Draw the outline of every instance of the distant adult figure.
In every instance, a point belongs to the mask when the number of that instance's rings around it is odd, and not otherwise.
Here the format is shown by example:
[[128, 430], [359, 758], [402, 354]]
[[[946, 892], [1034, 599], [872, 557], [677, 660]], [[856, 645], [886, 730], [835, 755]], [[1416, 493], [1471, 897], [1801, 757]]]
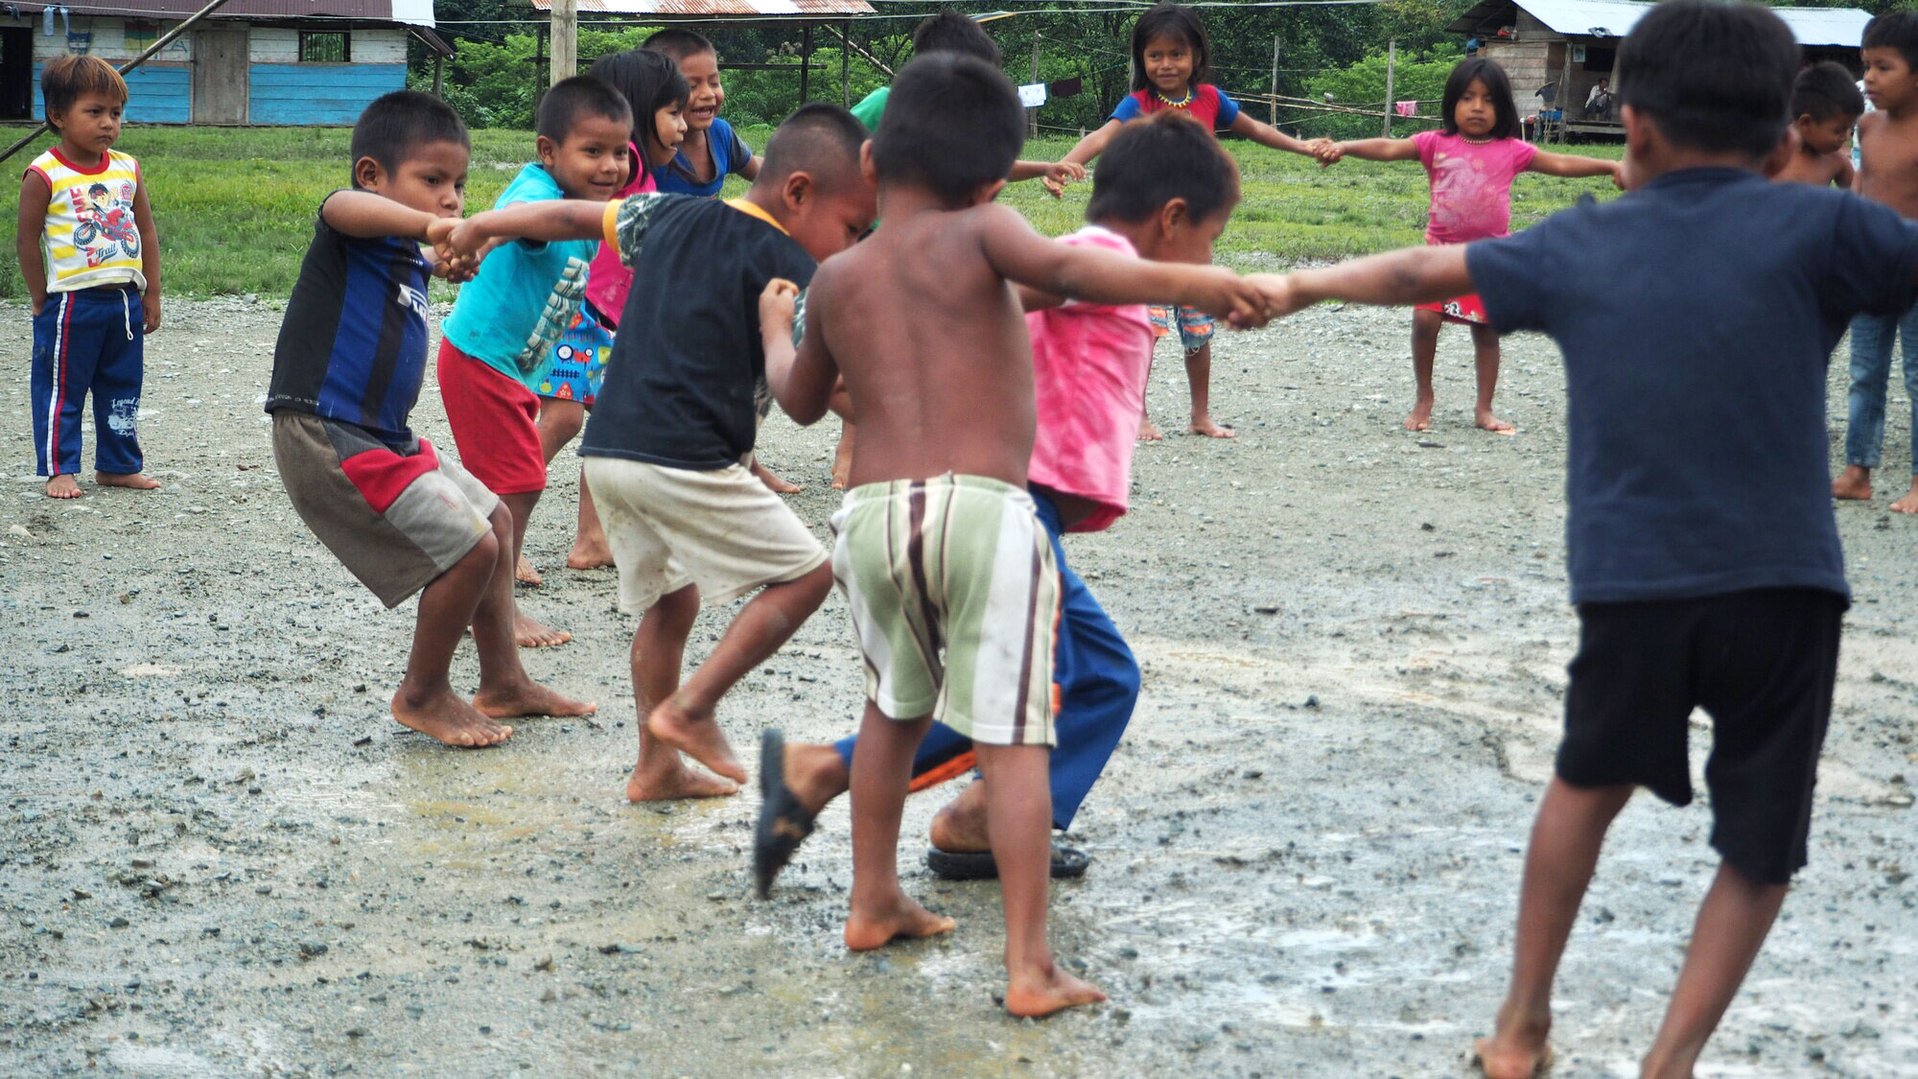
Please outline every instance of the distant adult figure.
[[1584, 107], [1584, 116], [1588, 119], [1610, 119], [1614, 98], [1609, 86], [1609, 79], [1602, 78], [1591, 89]]

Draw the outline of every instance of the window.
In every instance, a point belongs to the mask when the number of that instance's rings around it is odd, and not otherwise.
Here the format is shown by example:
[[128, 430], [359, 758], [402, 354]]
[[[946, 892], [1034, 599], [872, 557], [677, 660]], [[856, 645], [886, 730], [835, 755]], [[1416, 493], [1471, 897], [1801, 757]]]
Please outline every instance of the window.
[[346, 32], [312, 32], [302, 31], [299, 35], [299, 60], [303, 63], [344, 63], [350, 60], [350, 35]]

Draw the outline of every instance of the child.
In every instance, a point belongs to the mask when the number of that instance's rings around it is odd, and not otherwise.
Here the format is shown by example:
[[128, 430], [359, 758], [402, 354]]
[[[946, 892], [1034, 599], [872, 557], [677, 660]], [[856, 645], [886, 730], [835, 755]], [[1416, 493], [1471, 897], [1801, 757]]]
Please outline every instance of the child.
[[[595, 708], [532, 682], [521, 667], [512, 627], [512, 520], [495, 495], [407, 426], [425, 374], [428, 265], [419, 244], [444, 240], [460, 217], [469, 159], [467, 133], [455, 111], [431, 95], [398, 90], [374, 100], [359, 118], [351, 139], [353, 188], [325, 198], [279, 336], [267, 398], [277, 469], [301, 518], [354, 575], [390, 608], [420, 592], [413, 644], [390, 710], [399, 723], [455, 747], [498, 745], [513, 732], [496, 720], [516, 715], [589, 715]], [[469, 624], [478, 650], [480, 686], [471, 704], [453, 693], [448, 678], [451, 657]]]
[[1793, 85], [1791, 112], [1795, 118], [1790, 130], [1791, 154], [1773, 175], [1773, 179], [1851, 190], [1855, 173], [1848, 151], [1853, 130], [1864, 110], [1864, 100], [1848, 71], [1840, 64], [1825, 60], [1800, 71]]
[[726, 98], [714, 43], [696, 32], [679, 28], [666, 28], [648, 37], [641, 46], [671, 58], [690, 86], [690, 96], [685, 113], [687, 128], [684, 141], [668, 164], [655, 167], [655, 178], [660, 192], [717, 197], [728, 174], [736, 174], [748, 182], [756, 178], [762, 164], [729, 123], [718, 115]]
[[[485, 259], [473, 280], [463, 287], [444, 326], [437, 367], [447, 418], [464, 466], [504, 501], [514, 521], [511, 563], [518, 562], [528, 519], [546, 485], [546, 461], [536, 420], [540, 400], [528, 386], [579, 311], [595, 246], [589, 239], [570, 242], [508, 244]], [[633, 122], [630, 106], [615, 88], [593, 76], [574, 76], [552, 86], [541, 101], [537, 117], [537, 161], [524, 167], [498, 198], [497, 207], [567, 198], [607, 201], [628, 181], [628, 155]], [[522, 647], [555, 646], [572, 639], [516, 609], [515, 634]]]
[[[765, 372], [757, 317], [759, 293], [774, 277], [808, 280], [816, 262], [851, 245], [874, 220], [873, 192], [857, 166], [864, 130], [844, 109], [814, 103], [795, 112], [770, 140], [763, 169], [743, 199], [723, 201], [654, 192], [601, 206], [553, 203], [512, 207], [472, 218], [449, 241], [454, 251], [478, 252], [492, 236], [526, 236], [549, 241], [602, 236], [634, 270], [610, 369], [579, 450], [619, 569], [621, 606], [641, 617], [631, 654], [641, 749], [626, 790], [631, 802], [730, 795], [746, 777], [714, 715], [719, 700], [734, 683], [773, 653], [820, 604], [832, 585], [826, 552], [796, 515], [741, 463], [751, 452], [757, 422], [752, 393]], [[680, 685], [682, 654], [703, 598], [722, 603], [756, 590], [707, 659]], [[685, 767], [682, 750], [725, 778], [717, 779]]]
[[83, 406], [91, 392], [96, 436], [96, 484], [151, 491], [161, 485], [143, 473], [144, 460], [136, 434], [142, 380], [144, 334], [155, 332], [161, 323], [160, 255], [142, 171], [132, 156], [111, 149], [120, 135], [128, 91], [120, 74], [100, 57], [68, 54], [46, 62], [41, 81], [48, 125], [60, 135], [58, 143], [33, 161], [23, 175], [19, 197], [16, 242], [19, 265], [31, 299], [33, 334], [30, 386], [38, 476], [45, 476], [44, 495], [57, 499], [79, 498]]
[[[1860, 118], [1858, 129], [1861, 163], [1854, 187], [1861, 196], [1888, 206], [1907, 219], [1918, 218], [1918, 12], [1900, 11], [1874, 17], [1863, 34], [1864, 94], [1876, 108]], [[1887, 390], [1896, 338], [1904, 339], [1904, 379], [1913, 420], [1918, 418], [1918, 310], [1859, 315], [1851, 325], [1849, 408], [1845, 445], [1846, 467], [1832, 485], [1832, 496], [1844, 500], [1870, 500], [1873, 491], [1869, 474], [1882, 460]], [[1918, 515], [1918, 422], [1914, 422], [1912, 435], [1912, 477], [1909, 489], [1890, 505], [1893, 511]]]
[[[1065, 561], [1060, 533], [1103, 531], [1126, 512], [1135, 418], [1143, 403], [1154, 338], [1145, 307], [1071, 303], [1030, 295], [1025, 319], [1033, 345], [1037, 430], [1026, 480], [1059, 570], [1062, 611], [1052, 660], [1059, 702], [1055, 725], [1058, 744], [1048, 761], [1052, 828], [1065, 831], [1122, 737], [1140, 690], [1140, 670], [1117, 627]], [[1230, 156], [1201, 128], [1164, 113], [1119, 131], [1104, 153], [1087, 210], [1088, 226], [1060, 242], [1107, 249], [1153, 261], [1204, 263], [1240, 196], [1237, 171]], [[785, 745], [776, 732], [768, 731], [759, 780], [764, 794], [755, 841], [755, 874], [762, 896], [812, 827], [817, 812], [848, 788], [855, 739], [831, 745]], [[997, 876], [986, 820], [988, 785], [975, 782], [933, 819], [927, 862], [935, 874], [957, 880]], [[944, 725], [934, 724], [913, 758], [911, 789], [919, 790], [970, 770], [975, 759], [970, 741]], [[1090, 860], [1081, 852], [1055, 844], [1050, 869], [1054, 878], [1082, 875]]]
[[1640, 784], [1677, 805], [1689, 802], [1688, 716], [1699, 705], [1713, 717], [1714, 743], [1706, 768], [1720, 868], [1702, 905], [1664, 1021], [1641, 1064], [1647, 1078], [1687, 1077], [1759, 950], [1805, 857], [1817, 761], [1829, 720], [1847, 582], [1827, 483], [1826, 384], [1830, 353], [1853, 312], [1902, 312], [1918, 290], [1918, 230], [1888, 209], [1833, 190], [1766, 182], [1759, 171], [1783, 138], [1799, 50], [1783, 21], [1757, 4], [1672, 0], [1648, 10], [1617, 51], [1628, 195], [1606, 204], [1579, 204], [1511, 238], [1413, 249], [1292, 276], [1287, 310], [1328, 298], [1391, 304], [1422, 302], [1477, 289], [1492, 327], [1547, 332], [1563, 352], [1570, 406], [1567, 569], [1581, 630], [1566, 697], [1566, 734], [1532, 834], [1521, 893], [1512, 979], [1492, 1036], [1477, 1047], [1489, 1077], [1533, 1076], [1547, 1064], [1553, 978], [1610, 823]]
[[[1504, 70], [1492, 59], [1479, 57], [1463, 60], [1450, 72], [1442, 95], [1442, 131], [1422, 131], [1406, 139], [1365, 139], [1334, 144], [1320, 158], [1328, 166], [1346, 155], [1376, 161], [1418, 160], [1425, 166], [1432, 187], [1426, 234], [1427, 244], [1458, 244], [1510, 234], [1510, 186], [1516, 175], [1529, 170], [1559, 177], [1617, 176], [1618, 163], [1542, 151], [1520, 138], [1516, 105]], [[1477, 390], [1475, 426], [1499, 434], [1513, 434], [1514, 426], [1496, 415], [1492, 406], [1500, 361], [1499, 340], [1476, 297], [1467, 295], [1417, 307], [1413, 316], [1412, 351], [1415, 379], [1415, 405], [1402, 424], [1407, 431], [1428, 430], [1434, 403], [1433, 373], [1440, 326], [1447, 320], [1469, 325], [1473, 336]]]
[[[602, 243], [590, 266], [584, 306], [531, 383], [539, 399], [538, 428], [543, 458], [547, 464], [577, 435], [597, 396], [632, 276], [612, 248]], [[628, 184], [618, 192], [620, 198], [656, 189], [651, 168], [671, 160], [687, 129], [683, 116], [690, 89], [669, 58], [657, 52], [632, 50], [599, 57], [588, 72], [617, 89], [630, 105], [634, 122], [629, 150], [633, 162]], [[565, 564], [571, 569], [586, 570], [614, 564], [582, 470], [576, 534]], [[522, 553], [516, 568], [517, 579], [536, 588], [542, 581]]]
[[[1327, 144], [1325, 140], [1301, 141], [1251, 117], [1217, 87], [1205, 81], [1210, 73], [1210, 44], [1202, 24], [1193, 9], [1162, 1], [1139, 16], [1131, 38], [1133, 92], [1119, 102], [1107, 124], [1083, 137], [1060, 163], [1082, 166], [1097, 157], [1123, 123], [1164, 110], [1179, 110], [1212, 130], [1224, 130], [1277, 149], [1315, 157]], [[1236, 431], [1213, 420], [1209, 410], [1212, 320], [1202, 312], [1166, 306], [1152, 309], [1158, 332], [1169, 337], [1176, 327], [1183, 348], [1191, 398], [1189, 432], [1216, 438], [1236, 438]], [[1141, 439], [1156, 440], [1164, 436], [1144, 413], [1138, 430]], [[1044, 185], [1056, 196], [1062, 189], [1062, 183], [1048, 176]]]
[[[1172, 266], [1042, 239], [1015, 211], [991, 204], [1023, 140], [1024, 118], [1014, 88], [998, 70], [972, 57], [933, 52], [902, 70], [862, 166], [879, 181], [885, 225], [872, 238], [821, 268], [810, 295], [805, 336], [796, 357], [789, 337], [793, 287], [768, 289], [761, 314], [770, 383], [783, 408], [802, 425], [819, 419], [841, 375], [860, 423], [849, 492], [835, 517], [834, 576], [846, 594], [866, 660], [868, 699], [852, 768], [854, 881], [844, 940], [855, 951], [947, 932], [954, 922], [925, 910], [901, 891], [894, 861], [913, 750], [935, 718], [974, 740], [987, 791], [991, 844], [1003, 886], [1007, 931], [1005, 1008], [1014, 1015], [1039, 1016], [1105, 999], [1101, 991], [1054, 965], [1045, 936], [1049, 844], [1050, 663], [1059, 584], [1050, 546], [1024, 489], [1034, 440], [1033, 360], [1012, 280], [1055, 294], [1115, 304], [1164, 297], [1262, 322], [1265, 297], [1223, 268]], [[872, 318], [870, 312], [909, 312], [910, 317]]]

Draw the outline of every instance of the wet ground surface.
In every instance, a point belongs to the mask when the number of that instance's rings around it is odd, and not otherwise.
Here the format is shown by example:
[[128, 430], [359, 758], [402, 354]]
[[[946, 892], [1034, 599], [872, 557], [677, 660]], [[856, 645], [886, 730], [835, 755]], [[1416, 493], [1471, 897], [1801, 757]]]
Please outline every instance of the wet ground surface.
[[[409, 642], [411, 608], [385, 613], [303, 529], [279, 489], [260, 406], [279, 316], [268, 304], [176, 303], [150, 348], [143, 436], [161, 493], [94, 490], [72, 505], [42, 500], [32, 465], [24, 377], [0, 385], [9, 438], [0, 467], [0, 693], [0, 1073], [275, 1074], [1307, 1075], [1459, 1075], [1503, 988], [1523, 843], [1551, 759], [1575, 622], [1564, 598], [1562, 380], [1548, 341], [1509, 340], [1500, 406], [1520, 432], [1506, 439], [1470, 430], [1467, 337], [1445, 336], [1437, 424], [1421, 436], [1397, 427], [1410, 393], [1402, 313], [1317, 309], [1279, 329], [1220, 340], [1214, 397], [1236, 443], [1178, 437], [1140, 449], [1133, 513], [1108, 534], [1069, 540], [1069, 556], [1130, 637], [1145, 669], [1145, 694], [1126, 740], [1072, 832], [1095, 860], [1087, 878], [1054, 891], [1055, 948], [1113, 995], [1111, 1004], [1035, 1025], [1001, 1016], [997, 889], [935, 881], [916, 863], [938, 792], [908, 805], [902, 856], [908, 888], [961, 923], [950, 939], [854, 957], [838, 940], [851, 873], [844, 804], [832, 807], [769, 903], [751, 900], [746, 856], [756, 795], [701, 805], [629, 807], [621, 794], [635, 744], [623, 617], [611, 574], [564, 571], [575, 472], [563, 458], [528, 545], [549, 583], [524, 602], [577, 640], [527, 658], [534, 676], [599, 700], [595, 718], [527, 721], [501, 750], [453, 753], [392, 724], [385, 707]], [[1839, 512], [1855, 592], [1807, 870], [1700, 1073], [1873, 1076], [1918, 1072], [1918, 824], [1910, 804], [1918, 763], [1918, 522], [1886, 513], [1883, 498]], [[1560, 975], [1557, 1076], [1630, 1074], [1656, 1023], [1714, 861], [1705, 806], [1676, 811], [1640, 796], [1617, 825]], [[861, 687], [843, 605], [835, 598], [722, 711], [736, 745], [767, 725], [822, 740], [850, 729]], [[831, 434], [773, 419], [762, 457], [807, 488], [792, 504], [823, 531]], [[1169, 430], [1186, 405], [1179, 362], [1162, 348], [1151, 406]], [[9, 352], [25, 360], [25, 317], [0, 317]], [[450, 447], [431, 387], [417, 423]], [[704, 614], [693, 647], [702, 654], [730, 613]], [[1899, 460], [1908, 432], [1894, 419], [1888, 459]], [[456, 684], [473, 684], [470, 648], [457, 661]]]

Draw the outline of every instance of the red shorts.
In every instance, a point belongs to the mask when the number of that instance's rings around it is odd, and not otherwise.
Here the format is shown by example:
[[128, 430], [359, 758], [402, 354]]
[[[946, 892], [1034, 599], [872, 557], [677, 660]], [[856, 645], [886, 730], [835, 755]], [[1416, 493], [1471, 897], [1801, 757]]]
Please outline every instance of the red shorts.
[[444, 406], [463, 467], [495, 494], [502, 496], [543, 491], [547, 483], [546, 468], [536, 422], [539, 409], [538, 398], [522, 383], [465, 354], [449, 340], [442, 340], [436, 365]]
[[1465, 324], [1485, 324], [1489, 322], [1480, 297], [1476, 294], [1467, 294], [1447, 301], [1416, 305], [1414, 309], [1439, 312], [1445, 320]]

